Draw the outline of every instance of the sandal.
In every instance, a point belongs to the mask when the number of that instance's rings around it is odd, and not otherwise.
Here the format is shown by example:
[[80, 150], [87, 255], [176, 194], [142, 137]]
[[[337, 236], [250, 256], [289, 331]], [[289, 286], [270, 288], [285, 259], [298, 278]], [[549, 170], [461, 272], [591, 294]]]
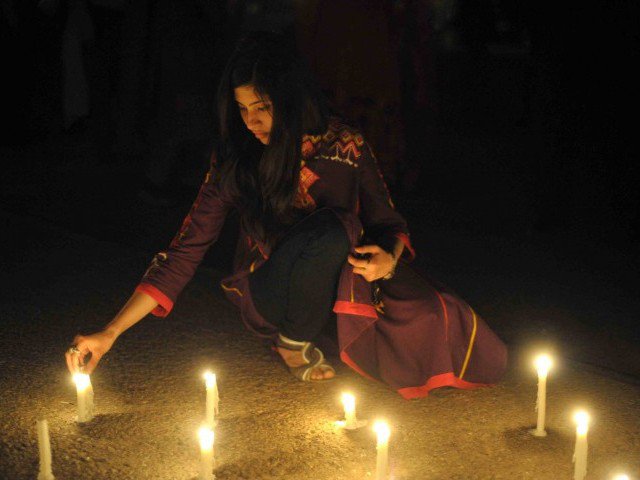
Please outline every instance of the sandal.
[[[300, 351], [306, 363], [296, 367], [287, 366], [292, 374], [301, 381], [314, 382], [325, 382], [335, 379], [335, 369], [330, 364], [326, 363], [324, 355], [321, 350], [315, 347], [314, 343], [297, 341], [292, 340], [279, 334], [276, 344], [277, 347], [293, 351]], [[316, 379], [311, 378], [311, 372], [317, 368], [321, 368], [324, 374], [330, 371], [334, 373], [334, 376], [330, 378]]]

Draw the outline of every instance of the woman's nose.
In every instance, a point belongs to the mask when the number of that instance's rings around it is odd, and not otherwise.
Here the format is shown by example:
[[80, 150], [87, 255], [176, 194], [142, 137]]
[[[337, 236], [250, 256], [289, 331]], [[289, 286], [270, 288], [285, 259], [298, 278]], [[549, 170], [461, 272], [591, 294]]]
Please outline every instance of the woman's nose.
[[258, 112], [253, 112], [249, 111], [247, 115], [247, 125], [251, 126], [252, 125], [256, 125], [260, 123], [257, 113]]

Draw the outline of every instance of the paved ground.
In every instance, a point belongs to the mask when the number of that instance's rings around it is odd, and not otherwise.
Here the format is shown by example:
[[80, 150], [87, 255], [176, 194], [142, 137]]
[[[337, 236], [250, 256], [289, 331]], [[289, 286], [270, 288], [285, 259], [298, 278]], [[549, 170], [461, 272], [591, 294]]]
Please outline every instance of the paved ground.
[[[0, 322], [0, 479], [33, 479], [37, 472], [36, 418], [49, 419], [56, 478], [119, 479], [193, 479], [197, 473], [198, 453], [195, 432], [204, 412], [204, 390], [199, 376], [206, 366], [218, 372], [222, 412], [217, 433], [217, 479], [369, 479], [375, 465], [375, 439], [369, 429], [352, 433], [336, 430], [331, 423], [341, 417], [340, 392], [347, 387], [356, 393], [361, 418], [386, 417], [392, 425], [391, 460], [394, 479], [567, 479], [572, 477], [573, 409], [582, 405], [591, 411], [589, 479], [608, 479], [619, 468], [640, 479], [640, 352], [637, 345], [637, 251], [612, 248], [575, 230], [551, 236], [478, 234], [426, 219], [419, 198], [399, 201], [410, 220], [421, 265], [462, 293], [511, 346], [511, 364], [504, 382], [494, 388], [468, 392], [446, 390], [410, 403], [379, 384], [372, 383], [341, 367], [337, 381], [322, 386], [297, 383], [267, 347], [243, 330], [234, 309], [216, 286], [227, 264], [230, 235], [209, 256], [168, 319], [149, 318], [123, 336], [93, 377], [97, 409], [97, 419], [84, 427], [73, 423], [75, 395], [61, 355], [75, 333], [103, 326], [127, 298], [155, 250], [164, 246], [178, 225], [188, 203], [167, 210], [149, 207], [135, 200], [125, 164], [53, 164], [41, 149], [13, 159], [39, 175], [6, 177], [0, 221], [4, 236]], [[526, 430], [534, 425], [536, 380], [529, 358], [537, 345], [545, 345], [558, 355], [549, 383], [548, 420], [550, 435], [545, 439], [532, 438]]]

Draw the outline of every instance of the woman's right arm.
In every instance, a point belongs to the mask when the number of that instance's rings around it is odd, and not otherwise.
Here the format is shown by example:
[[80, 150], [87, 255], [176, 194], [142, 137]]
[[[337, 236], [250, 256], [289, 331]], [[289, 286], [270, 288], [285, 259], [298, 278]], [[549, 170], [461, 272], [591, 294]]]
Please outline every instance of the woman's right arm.
[[[158, 304], [152, 297], [142, 292], [136, 291], [130, 298], [117, 315], [100, 331], [90, 335], [78, 335], [74, 338], [73, 344], [79, 352], [68, 350], [65, 356], [70, 373], [80, 372], [80, 367], [84, 366], [83, 372], [89, 374], [93, 372], [103, 355], [109, 351], [117, 338], [126, 330], [140, 321], [154, 309]], [[89, 360], [85, 363], [89, 353], [91, 354]]]
[[[99, 332], [87, 336], [77, 335], [73, 344], [79, 352], [70, 349], [66, 355], [67, 364], [70, 371], [75, 373], [85, 362], [85, 372], [90, 373], [94, 370], [100, 359], [111, 347], [119, 335], [150, 313], [157, 316], [165, 316], [169, 314], [179, 294], [191, 278], [207, 250], [217, 239], [231, 204], [222, 197], [215, 179], [216, 157], [212, 157], [210, 170], [206, 176], [195, 201], [177, 234], [166, 251], [157, 254], [130, 299], [115, 317]], [[91, 351], [91, 358], [86, 357]]]

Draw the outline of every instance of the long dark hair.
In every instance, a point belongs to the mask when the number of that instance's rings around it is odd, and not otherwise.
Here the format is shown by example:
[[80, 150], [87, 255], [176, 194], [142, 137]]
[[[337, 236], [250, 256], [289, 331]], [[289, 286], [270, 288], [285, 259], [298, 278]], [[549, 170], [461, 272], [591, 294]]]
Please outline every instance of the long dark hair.
[[[254, 32], [241, 39], [227, 64], [221, 79], [217, 99], [220, 141], [218, 145], [219, 179], [221, 187], [238, 207], [241, 225], [249, 235], [268, 244], [272, 243], [283, 226], [291, 224], [296, 218], [294, 203], [299, 181], [302, 137], [305, 133], [318, 135], [326, 132], [329, 111], [322, 95], [292, 46], [278, 34], [263, 32]], [[272, 105], [273, 121], [268, 145], [264, 146], [249, 132], [242, 120], [234, 95], [235, 87], [252, 85], [259, 97], [269, 96]]]

